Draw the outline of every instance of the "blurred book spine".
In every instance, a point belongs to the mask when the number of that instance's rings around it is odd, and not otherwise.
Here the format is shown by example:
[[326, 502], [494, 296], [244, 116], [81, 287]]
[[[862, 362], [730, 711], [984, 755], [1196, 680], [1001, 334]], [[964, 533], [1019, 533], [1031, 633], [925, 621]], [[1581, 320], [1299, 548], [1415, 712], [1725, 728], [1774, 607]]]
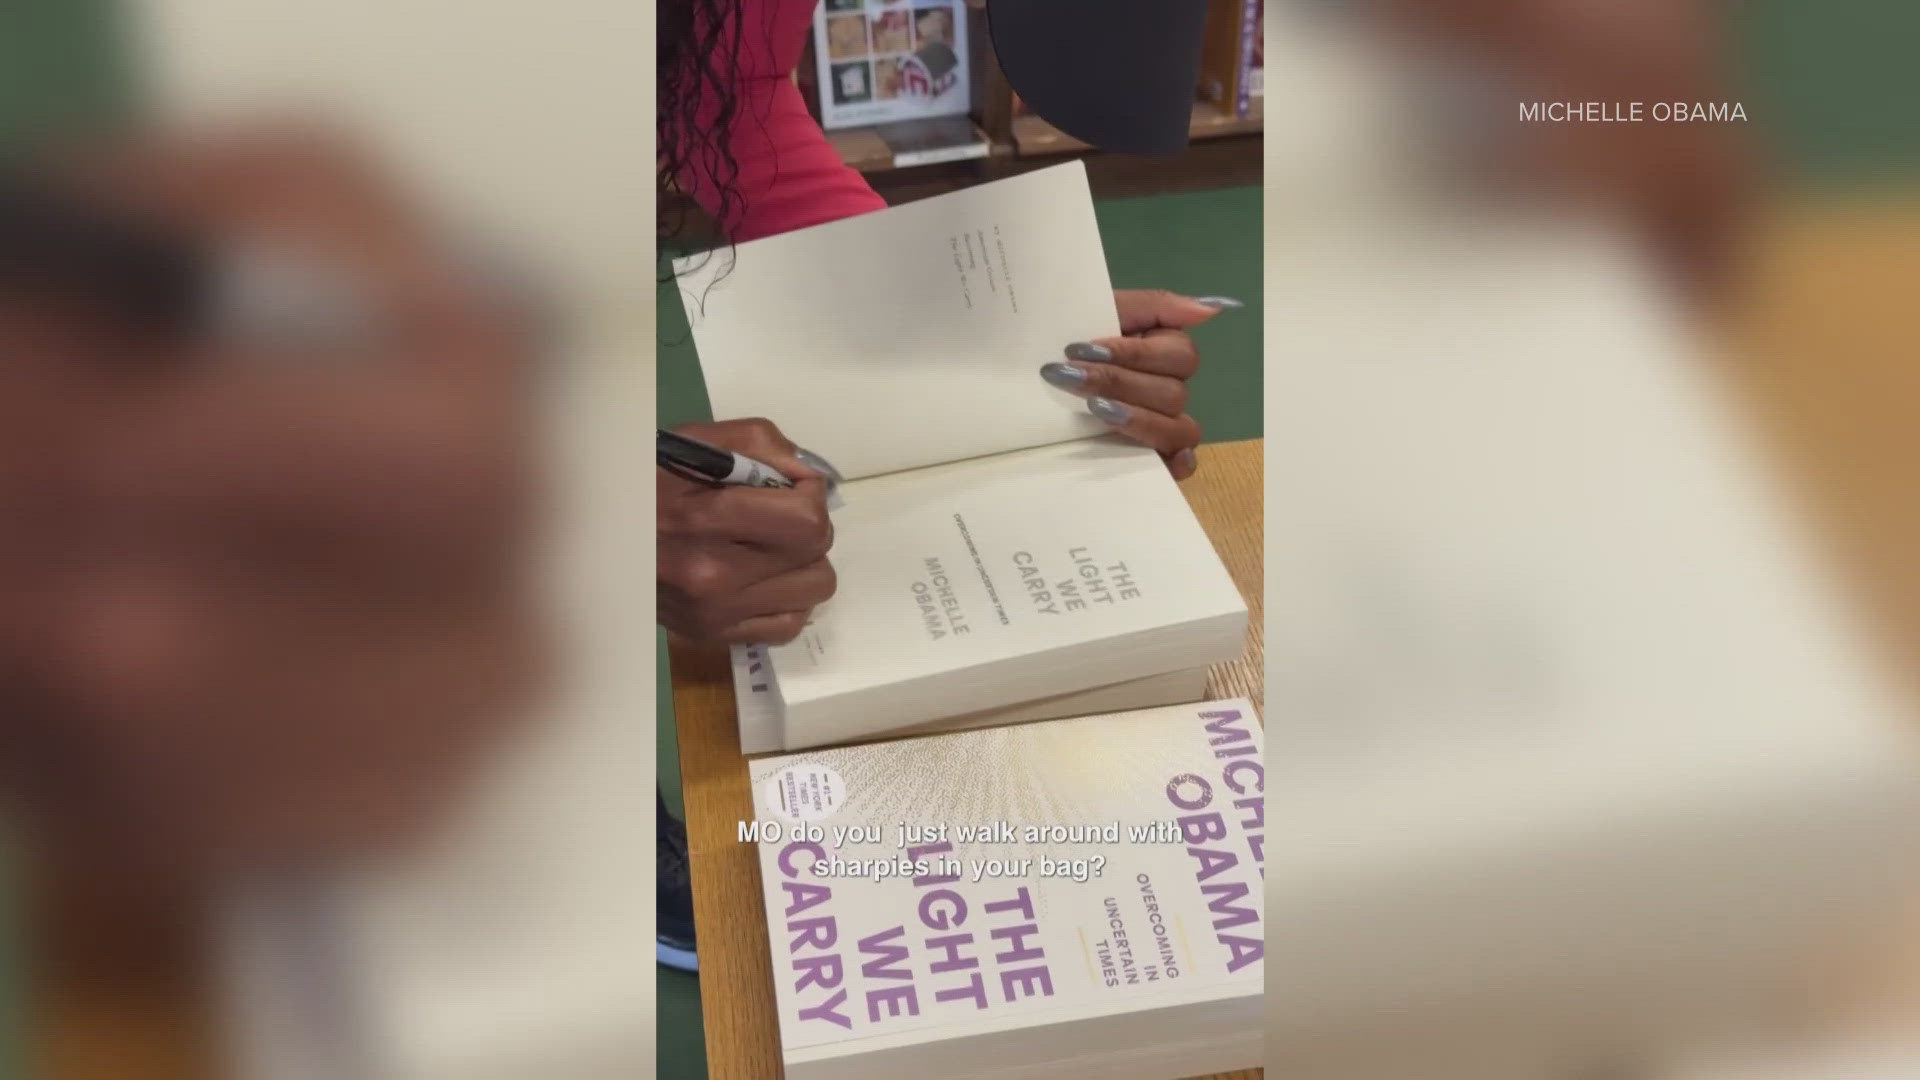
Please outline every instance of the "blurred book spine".
[[1249, 114], [1251, 100], [1263, 97], [1264, 91], [1264, 0], [1252, 0], [1252, 24], [1246, 35], [1247, 62], [1244, 90], [1238, 114], [1243, 117]]
[[1252, 99], [1261, 95], [1263, 51], [1261, 42], [1264, 0], [1211, 0], [1203, 46], [1199, 99], [1237, 118], [1246, 118], [1251, 112]]

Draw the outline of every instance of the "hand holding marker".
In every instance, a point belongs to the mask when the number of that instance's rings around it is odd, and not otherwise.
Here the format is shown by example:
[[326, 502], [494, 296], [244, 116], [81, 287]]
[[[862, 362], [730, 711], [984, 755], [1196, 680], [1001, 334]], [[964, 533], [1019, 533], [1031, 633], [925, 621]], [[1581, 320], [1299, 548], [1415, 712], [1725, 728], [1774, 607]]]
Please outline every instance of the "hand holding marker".
[[674, 431], [657, 431], [656, 569], [659, 622], [685, 640], [716, 644], [780, 644], [793, 640], [834, 593], [838, 579], [827, 557], [835, 535], [829, 513], [837, 504], [834, 493], [839, 474], [826, 463], [798, 448], [767, 419], [748, 419], [689, 425]]
[[[657, 461], [660, 467], [689, 480], [708, 484], [776, 488], [793, 488], [794, 482], [772, 467], [739, 453], [712, 446], [676, 432], [660, 428], [657, 432]], [[827, 481], [830, 509], [839, 506], [837, 491], [841, 477], [837, 470], [822, 458], [804, 449], [796, 449], [794, 453], [801, 461], [820, 472]]]

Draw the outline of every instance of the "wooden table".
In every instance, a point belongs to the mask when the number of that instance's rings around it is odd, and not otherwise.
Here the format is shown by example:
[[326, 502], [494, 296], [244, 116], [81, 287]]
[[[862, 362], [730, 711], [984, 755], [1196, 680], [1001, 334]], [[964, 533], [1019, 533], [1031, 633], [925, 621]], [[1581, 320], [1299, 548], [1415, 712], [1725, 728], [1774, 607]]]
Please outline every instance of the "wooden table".
[[[782, 1075], [770, 955], [755, 844], [738, 842], [737, 823], [754, 817], [747, 766], [739, 747], [727, 651], [676, 648], [671, 659], [701, 965], [700, 980], [710, 1076], [715, 1080], [768, 1080]], [[1240, 659], [1215, 667], [1208, 685], [1210, 698], [1245, 697], [1262, 704], [1263, 468], [1261, 439], [1201, 447], [1199, 471], [1181, 486], [1249, 606], [1249, 642]], [[1256, 1070], [1230, 1075], [1241, 1080], [1262, 1075]]]
[[[1912, 284], [1920, 279], [1920, 209], [1909, 203], [1837, 205], [1811, 201], [1783, 208], [1760, 238], [1754, 299], [1733, 330], [1743, 355], [1727, 369], [1759, 411], [1766, 434], [1835, 542], [1869, 607], [1891, 631], [1887, 639], [1910, 668], [1920, 668], [1920, 447], [1920, 312]], [[175, 912], [148, 912], [133, 933], [124, 915], [79, 904], [58, 887], [36, 890], [35, 911], [28, 914], [33, 969], [26, 1022], [36, 1074], [56, 1080], [205, 1080], [215, 1059], [204, 982], [196, 977], [190, 920]], [[748, 893], [717, 897], [713, 881], [752, 881], [751, 854], [710, 829], [746, 805], [737, 767], [730, 782], [713, 744], [731, 725], [704, 732], [683, 721], [681, 738], [688, 800], [701, 826], [693, 837], [710, 1043], [715, 1080], [769, 1076], [776, 1060], [763, 925]], [[677, 699], [682, 715], [719, 709], [714, 670], [692, 655], [675, 657], [688, 682]], [[1214, 459], [1188, 489], [1203, 517], [1230, 509], [1215, 487], [1231, 469], [1258, 469], [1258, 460], [1233, 464]], [[1258, 534], [1220, 543], [1231, 562], [1259, 552]], [[1259, 677], [1248, 667], [1222, 691], [1259, 697]], [[729, 904], [748, 913], [728, 920]]]

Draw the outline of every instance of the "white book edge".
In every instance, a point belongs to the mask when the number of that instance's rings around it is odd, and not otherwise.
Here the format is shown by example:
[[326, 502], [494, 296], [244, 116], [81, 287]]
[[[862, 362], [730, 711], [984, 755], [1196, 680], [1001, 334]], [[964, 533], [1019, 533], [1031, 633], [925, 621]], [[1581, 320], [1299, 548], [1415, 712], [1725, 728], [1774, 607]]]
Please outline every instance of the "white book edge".
[[[791, 744], [803, 739], [814, 745], [846, 741], [992, 709], [1007, 701], [1021, 702], [1113, 684], [1144, 671], [1163, 673], [1233, 660], [1243, 651], [1248, 617], [1244, 604], [1236, 611], [1121, 635], [1090, 639], [1013, 658], [942, 671], [912, 680], [874, 686], [797, 703], [783, 702], [783, 738]], [[887, 726], [877, 728], [866, 718], [878, 715], [892, 718]]]
[[1027, 1014], [1015, 1022], [981, 1023], [946, 1028], [929, 1039], [924, 1031], [871, 1037], [784, 1052], [787, 1080], [889, 1080], [903, 1076], [1009, 1080], [1072, 1077], [1160, 1080], [1257, 1068], [1263, 1063], [1264, 979], [1246, 979], [1243, 987], [1217, 986], [1214, 993], [1178, 997], [1170, 994], [1143, 1007], [1117, 1010], [1092, 1006]]
[[[1197, 702], [1205, 699], [1211, 667], [1197, 666], [1020, 704], [877, 733], [869, 739], [901, 738], [1086, 715]], [[775, 675], [758, 647], [733, 646], [730, 658], [741, 752], [747, 756], [804, 750], [825, 744], [784, 745]]]

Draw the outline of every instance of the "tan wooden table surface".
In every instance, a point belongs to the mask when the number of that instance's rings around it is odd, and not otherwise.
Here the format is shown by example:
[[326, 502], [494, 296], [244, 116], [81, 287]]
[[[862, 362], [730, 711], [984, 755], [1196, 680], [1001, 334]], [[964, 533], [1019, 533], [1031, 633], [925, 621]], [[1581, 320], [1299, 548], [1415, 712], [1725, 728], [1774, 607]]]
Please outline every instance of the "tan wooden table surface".
[[[710, 1076], [715, 1080], [771, 1080], [781, 1075], [772, 971], [755, 845], [738, 841], [737, 824], [754, 816], [747, 767], [739, 749], [729, 665], [725, 650], [677, 649], [671, 658], [701, 966], [700, 980]], [[1263, 484], [1261, 440], [1202, 446], [1199, 471], [1181, 486], [1250, 607], [1249, 639], [1241, 658], [1214, 668], [1208, 689], [1211, 697], [1247, 697], [1262, 704]], [[1231, 1074], [1237, 1080], [1260, 1076], [1257, 1071]]]
[[[1920, 314], [1913, 283], [1920, 280], [1920, 205], [1889, 203], [1848, 208], [1806, 203], [1784, 208], [1762, 238], [1757, 296], [1736, 329], [1748, 356], [1728, 369], [1761, 412], [1767, 435], [1804, 490], [1904, 662], [1920, 668], [1920, 346]], [[176, 912], [145, 912], [134, 926], [118, 913], [75, 902], [54, 882], [35, 891], [27, 929], [31, 966], [27, 1024], [36, 1075], [65, 1080], [203, 1080], [212, 1074], [209, 1013], [188, 920]], [[740, 775], [714, 744], [731, 726], [713, 722], [709, 734], [682, 720], [687, 797], [696, 819], [695, 846], [708, 1026], [715, 1080], [771, 1076], [775, 1056], [764, 933], [749, 889], [720, 883], [752, 883], [751, 853], [732, 844], [731, 823], [746, 803]], [[1221, 489], [1235, 469], [1258, 469], [1257, 461], [1220, 460], [1224, 447], [1209, 450], [1207, 467], [1189, 491], [1204, 516], [1220, 517], [1234, 509]], [[723, 685], [693, 657], [679, 657], [687, 681], [678, 699], [682, 717], [719, 715]], [[1216, 536], [1230, 561], [1243, 562], [1259, 552], [1258, 532], [1230, 541]], [[1258, 676], [1247, 670], [1222, 692], [1259, 697]]]

